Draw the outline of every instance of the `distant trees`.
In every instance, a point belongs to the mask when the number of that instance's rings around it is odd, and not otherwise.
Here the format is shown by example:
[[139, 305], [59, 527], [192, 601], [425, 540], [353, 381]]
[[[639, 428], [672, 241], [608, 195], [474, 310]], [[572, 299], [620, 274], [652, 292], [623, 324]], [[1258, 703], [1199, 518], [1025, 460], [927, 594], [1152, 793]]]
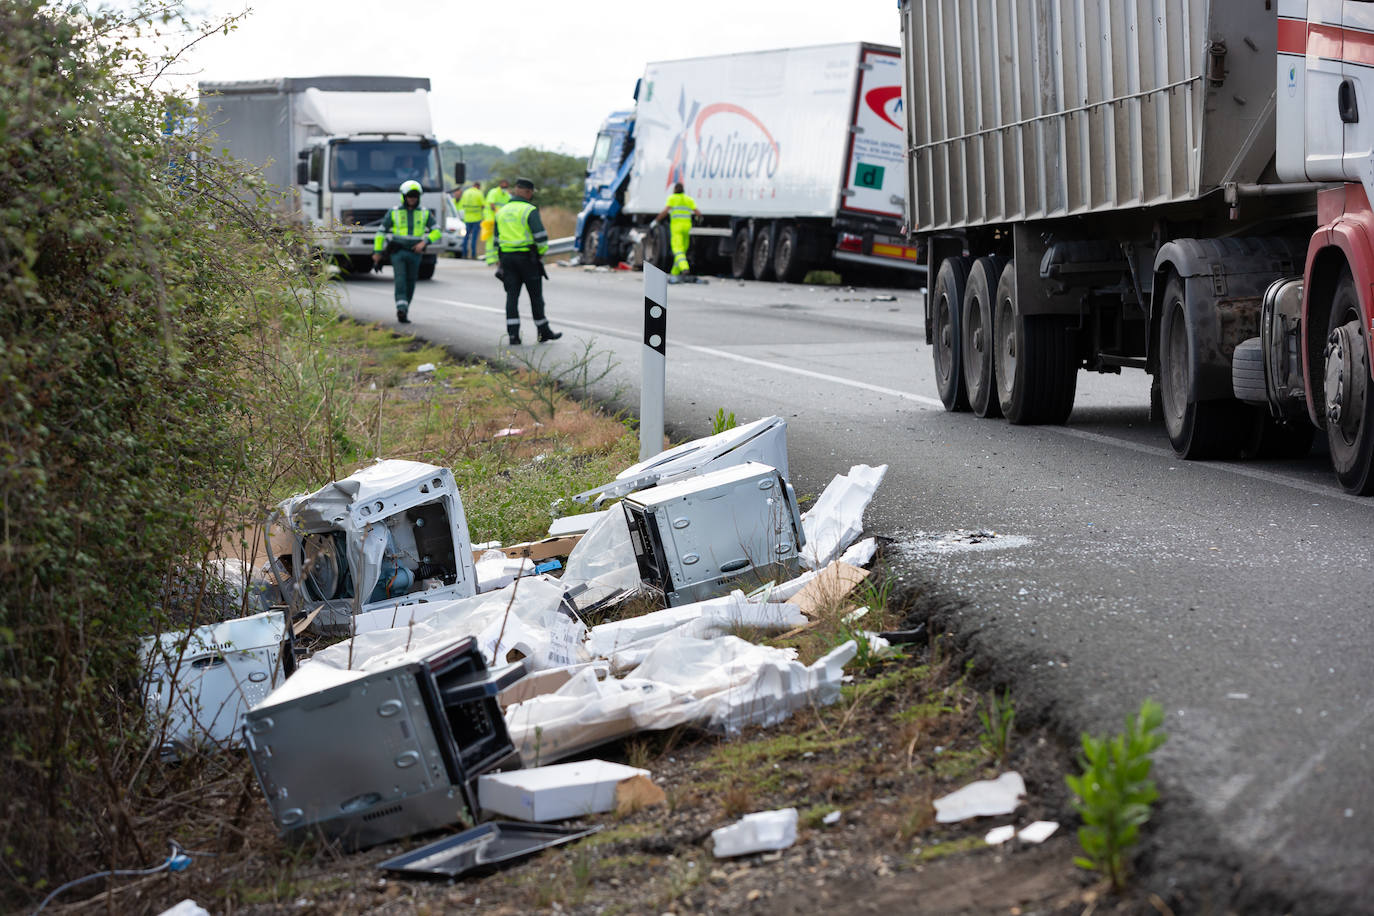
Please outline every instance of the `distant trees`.
[[503, 177], [513, 182], [518, 177], [528, 177], [537, 184], [536, 202], [544, 206], [557, 206], [576, 211], [581, 208], [585, 175], [586, 158], [532, 147], [523, 147], [507, 153], [495, 146], [477, 143], [459, 145], [445, 140], [441, 145], [446, 163], [466, 161], [467, 181], [480, 181], [484, 184]]

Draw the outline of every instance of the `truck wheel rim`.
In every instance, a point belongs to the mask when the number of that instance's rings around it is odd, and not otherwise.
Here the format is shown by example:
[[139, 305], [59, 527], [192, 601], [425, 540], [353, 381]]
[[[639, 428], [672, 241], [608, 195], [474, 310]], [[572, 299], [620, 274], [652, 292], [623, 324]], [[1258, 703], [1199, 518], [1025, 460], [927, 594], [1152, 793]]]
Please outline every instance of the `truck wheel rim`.
[[1324, 382], [1324, 391], [1328, 426], [1339, 433], [1339, 437], [1347, 446], [1353, 445], [1358, 437], [1368, 395], [1368, 365], [1359, 321], [1354, 320], [1334, 329], [1329, 336], [1326, 352]]
[[1175, 303], [1169, 324], [1169, 332], [1165, 340], [1164, 365], [1161, 374], [1161, 402], [1164, 409], [1166, 425], [1172, 435], [1178, 435], [1182, 427], [1182, 421], [1187, 405], [1188, 377], [1188, 348], [1183, 310], [1180, 303]]
[[994, 330], [996, 357], [994, 364], [999, 399], [1004, 403], [1010, 402], [1015, 375], [1018, 355], [1015, 334], [1015, 317], [1010, 298], [999, 298], [994, 324]]
[[950, 300], [947, 295], [941, 294], [937, 306], [937, 338], [936, 342], [938, 361], [937, 370], [942, 384], [948, 382], [952, 374], [953, 358], [953, 332]]

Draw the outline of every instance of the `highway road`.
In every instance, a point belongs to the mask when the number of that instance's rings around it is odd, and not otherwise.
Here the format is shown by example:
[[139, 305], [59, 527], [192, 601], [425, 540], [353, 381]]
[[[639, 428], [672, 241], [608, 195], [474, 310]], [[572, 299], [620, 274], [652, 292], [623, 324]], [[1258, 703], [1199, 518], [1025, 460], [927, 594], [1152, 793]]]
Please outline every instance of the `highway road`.
[[[1374, 863], [1374, 611], [1374, 500], [1344, 495], [1328, 469], [1323, 448], [1298, 461], [1194, 463], [1175, 458], [1160, 426], [1148, 422], [1148, 378], [1140, 372], [1111, 377], [1080, 373], [1076, 410], [1064, 427], [1023, 427], [943, 411], [936, 395], [919, 291], [713, 281], [669, 288], [667, 425], [676, 438], [703, 434], [720, 406], [746, 420], [778, 413], [786, 419], [793, 480], [799, 493], [818, 494], [831, 477], [857, 463], [891, 466], [867, 519], [870, 532], [893, 539], [888, 558], [903, 578], [939, 592], [948, 622], [1014, 687], [1022, 709], [1045, 716], [1062, 734], [1115, 731], [1146, 696], [1164, 703], [1170, 740], [1157, 754], [1163, 796], [1152, 865], [1192, 880], [1229, 881], [1232, 868], [1244, 870], [1236, 905], [1246, 912], [1373, 913]], [[550, 267], [549, 316], [562, 341], [520, 351], [548, 367], [574, 360], [589, 348], [619, 363], [597, 393], [626, 407], [637, 408], [643, 291], [641, 274]], [[409, 331], [466, 353], [496, 356], [504, 330], [502, 290], [481, 264], [445, 260], [432, 281], [420, 284]], [[394, 323], [389, 273], [342, 281], [348, 311], [360, 318]], [[526, 341], [535, 336], [524, 304]]]

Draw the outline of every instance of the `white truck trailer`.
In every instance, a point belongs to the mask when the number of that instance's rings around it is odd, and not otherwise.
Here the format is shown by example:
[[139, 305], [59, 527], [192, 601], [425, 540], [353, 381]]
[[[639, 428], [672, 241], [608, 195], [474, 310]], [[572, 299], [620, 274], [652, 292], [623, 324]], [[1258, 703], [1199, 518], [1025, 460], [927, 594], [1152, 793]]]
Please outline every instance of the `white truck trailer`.
[[635, 90], [635, 110], [614, 113], [604, 122], [589, 161], [583, 209], [578, 218], [576, 242], [583, 263], [637, 262], [638, 258], [666, 269], [671, 260], [667, 225], [648, 230], [677, 181], [682, 183], [704, 217], [694, 229], [690, 257], [695, 268], [721, 266], [737, 278], [801, 280], [809, 269], [854, 266], [920, 271], [916, 249], [902, 238], [904, 178], [900, 55], [897, 48], [858, 42], [649, 63]]
[[[443, 186], [443, 165], [431, 122], [428, 79], [385, 76], [328, 76], [199, 83], [204, 124], [218, 135], [217, 147], [238, 159], [261, 166], [266, 180], [282, 191], [290, 216], [308, 228], [316, 246], [345, 270], [370, 271], [374, 236], [386, 211], [399, 203], [398, 186], [409, 178], [419, 181], [423, 189], [421, 204], [437, 214], [443, 239], [424, 256], [419, 275], [422, 280], [432, 277], [438, 251], [459, 251], [462, 223], [453, 212]], [[464, 165], [454, 166], [456, 183], [464, 181]]]
[[1351, 493], [1374, 493], [1374, 424], [1370, 348], [1374, 306], [1374, 4], [1352, 0], [1188, 0], [1067, 2], [1060, 0], [902, 0], [903, 27], [910, 226], [928, 248], [927, 342], [932, 344], [939, 391], [946, 408], [1023, 423], [1063, 423], [1073, 408], [1077, 372], [1143, 369], [1154, 377], [1152, 400], [1176, 452], [1185, 458], [1306, 453], [1316, 430], [1324, 430], [1338, 479]]

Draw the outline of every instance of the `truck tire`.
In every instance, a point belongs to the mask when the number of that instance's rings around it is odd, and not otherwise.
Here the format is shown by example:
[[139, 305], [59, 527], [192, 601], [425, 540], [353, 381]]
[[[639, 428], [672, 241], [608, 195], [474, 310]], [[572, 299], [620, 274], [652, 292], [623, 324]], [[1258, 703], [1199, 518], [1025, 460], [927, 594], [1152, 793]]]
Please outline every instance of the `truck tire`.
[[1263, 409], [1257, 408], [1248, 439], [1241, 449], [1240, 456], [1246, 459], [1293, 459], [1305, 457], [1310, 451], [1316, 429], [1304, 420], [1281, 421], [1267, 415]]
[[748, 227], [741, 224], [734, 232], [730, 272], [732, 278], [739, 280], [748, 279], [750, 275], [750, 239]]
[[933, 345], [932, 349], [937, 387], [940, 398], [946, 410], [952, 412], [969, 410], [969, 404], [961, 366], [961, 312], [967, 281], [970, 259], [962, 256], [944, 260], [941, 264], [932, 293]]
[[1187, 324], [1184, 281], [1174, 273], [1166, 284], [1160, 325], [1159, 362], [1160, 400], [1165, 429], [1176, 455], [1189, 460], [1235, 457], [1249, 438], [1248, 433], [1253, 416], [1240, 401], [1232, 399], [1195, 401], [1190, 394], [1195, 366]]
[[997, 289], [1005, 260], [995, 255], [980, 258], [974, 262], [966, 288], [962, 308], [961, 362], [970, 407], [977, 417], [992, 418], [1003, 416], [996, 392], [994, 368], [995, 350], [993, 331], [993, 308]]
[[755, 280], [765, 281], [773, 279], [773, 228], [766, 223], [756, 231], [752, 255], [752, 275]]
[[1339, 280], [1332, 300], [1324, 359], [1324, 407], [1328, 445], [1338, 480], [1347, 491], [1359, 495], [1374, 494], [1374, 394], [1371, 390], [1371, 369], [1362, 311], [1353, 277], [1347, 268]]
[[590, 219], [584, 228], [582, 245], [579, 251], [579, 260], [581, 264], [586, 265], [601, 264], [606, 263], [604, 259], [598, 261], [596, 253], [601, 243], [604, 222], [599, 218]]
[[418, 268], [417, 279], [422, 280], [430, 280], [434, 275], [436, 267], [437, 258], [427, 259], [422, 261]]
[[802, 248], [801, 229], [793, 223], [787, 223], [778, 228], [776, 246], [773, 262], [774, 272], [779, 282], [796, 283], [801, 281], [809, 270]]
[[1062, 424], [1070, 417], [1075, 397], [1078, 366], [1068, 318], [1060, 315], [1025, 316], [1020, 313], [1017, 303], [1014, 261], [1008, 261], [1002, 270], [997, 287], [993, 320], [994, 356], [993, 365], [997, 399], [1003, 413], [1013, 425]]

